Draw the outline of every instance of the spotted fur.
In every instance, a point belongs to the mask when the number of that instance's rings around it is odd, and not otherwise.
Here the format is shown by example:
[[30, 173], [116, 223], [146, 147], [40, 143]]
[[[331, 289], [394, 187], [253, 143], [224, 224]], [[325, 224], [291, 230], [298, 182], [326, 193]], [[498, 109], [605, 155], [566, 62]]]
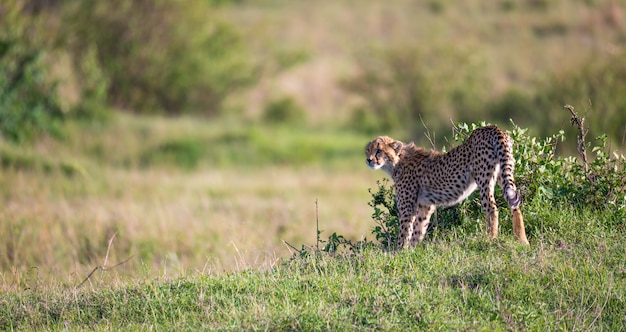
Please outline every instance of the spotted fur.
[[437, 206], [447, 206], [454, 205], [465, 199], [478, 188], [480, 193], [482, 207], [486, 215], [488, 236], [495, 238], [498, 233], [498, 213], [494, 196], [496, 181], [503, 190], [504, 196], [512, 212], [514, 236], [520, 242], [528, 245], [520, 207], [521, 199], [514, 182], [514, 160], [512, 150], [512, 140], [505, 132], [493, 125], [475, 129], [465, 142], [446, 153], [423, 149], [412, 143], [405, 144], [386, 136], [381, 136], [368, 143], [365, 150], [368, 166], [373, 169], [381, 169], [391, 176], [395, 184], [396, 200], [400, 216], [400, 230], [397, 244], [398, 248], [413, 246], [424, 238], [432, 214]]

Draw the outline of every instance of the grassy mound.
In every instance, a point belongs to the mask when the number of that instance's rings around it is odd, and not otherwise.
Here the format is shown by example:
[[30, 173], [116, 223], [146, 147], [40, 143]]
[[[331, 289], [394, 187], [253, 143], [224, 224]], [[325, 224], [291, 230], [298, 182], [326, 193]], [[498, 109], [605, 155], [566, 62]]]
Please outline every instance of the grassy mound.
[[[467, 235], [449, 231], [441, 232], [413, 250], [391, 253], [373, 249], [350, 255], [334, 255], [319, 253], [286, 261], [265, 272], [251, 270], [225, 275], [202, 275], [170, 280], [150, 280], [110, 288], [104, 284], [42, 292], [34, 289], [20, 293], [3, 294], [0, 329], [114, 329], [125, 328], [249, 330], [338, 330], [355, 329], [378, 330], [416, 329], [467, 330], [485, 329], [504, 330], [620, 330], [625, 321], [626, 275], [624, 269], [623, 230], [605, 229], [603, 216], [547, 207], [540, 215], [528, 215], [531, 220], [542, 219], [542, 229], [534, 229], [530, 248], [517, 245], [509, 235], [487, 243], [481, 234]], [[563, 230], [550, 225], [567, 225]]]

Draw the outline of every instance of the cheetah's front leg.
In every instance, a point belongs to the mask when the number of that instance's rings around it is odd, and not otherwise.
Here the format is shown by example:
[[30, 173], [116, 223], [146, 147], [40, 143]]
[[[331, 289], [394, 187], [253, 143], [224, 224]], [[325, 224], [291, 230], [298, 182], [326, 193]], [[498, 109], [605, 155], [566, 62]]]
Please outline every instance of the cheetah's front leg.
[[414, 214], [409, 216], [401, 216], [400, 220], [399, 231], [396, 249], [408, 248], [411, 243], [413, 242], [412, 239], [413, 230], [414, 222], [416, 219], [416, 215]]
[[419, 204], [416, 209], [413, 205], [408, 205], [399, 204], [399, 207], [403, 207], [406, 209], [400, 209], [400, 230], [397, 245], [397, 249], [407, 248], [410, 246], [414, 246], [423, 240], [426, 234], [427, 228], [429, 224], [431, 215], [435, 212], [435, 205]]
[[[396, 248], [398, 250], [409, 247], [412, 242], [413, 228], [417, 217], [416, 212], [416, 203], [414, 198], [409, 198], [405, 195], [397, 194], [397, 205], [400, 218], [399, 230]], [[397, 188], [397, 193], [402, 193], [401, 188]]]
[[419, 204], [417, 211], [417, 217], [413, 220], [412, 235], [410, 242], [411, 246], [416, 246], [415, 245], [423, 240], [426, 234], [427, 229], [430, 222], [431, 215], [435, 212], [436, 206], [434, 205], [425, 205]]

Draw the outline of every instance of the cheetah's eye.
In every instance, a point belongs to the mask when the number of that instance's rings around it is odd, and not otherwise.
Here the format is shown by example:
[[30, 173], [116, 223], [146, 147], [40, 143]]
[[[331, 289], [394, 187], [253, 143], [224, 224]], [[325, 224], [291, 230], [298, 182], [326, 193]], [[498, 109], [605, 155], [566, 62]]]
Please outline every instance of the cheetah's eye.
[[380, 149], [376, 151], [375, 155], [378, 159], [379, 158], [382, 156], [382, 149], [381, 151]]

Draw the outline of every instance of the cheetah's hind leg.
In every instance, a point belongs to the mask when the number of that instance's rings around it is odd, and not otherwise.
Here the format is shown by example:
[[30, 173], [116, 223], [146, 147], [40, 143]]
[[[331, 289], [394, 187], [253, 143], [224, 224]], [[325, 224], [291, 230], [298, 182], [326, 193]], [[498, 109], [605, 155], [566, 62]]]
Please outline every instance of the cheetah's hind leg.
[[515, 239], [526, 245], [529, 245], [526, 235], [525, 230], [523, 219], [520, 208], [516, 207], [511, 209], [512, 214], [513, 230]]

